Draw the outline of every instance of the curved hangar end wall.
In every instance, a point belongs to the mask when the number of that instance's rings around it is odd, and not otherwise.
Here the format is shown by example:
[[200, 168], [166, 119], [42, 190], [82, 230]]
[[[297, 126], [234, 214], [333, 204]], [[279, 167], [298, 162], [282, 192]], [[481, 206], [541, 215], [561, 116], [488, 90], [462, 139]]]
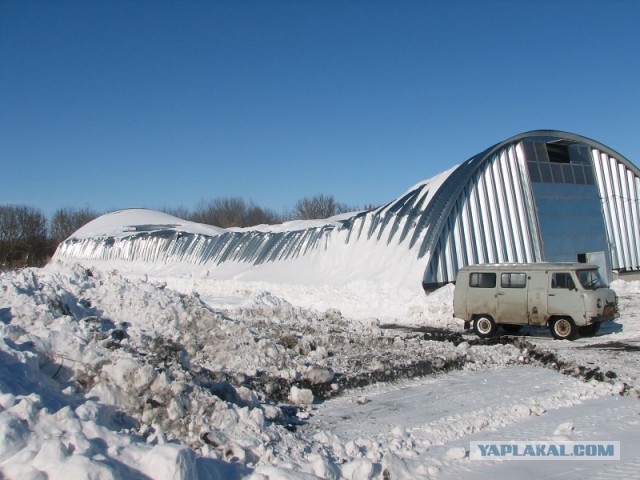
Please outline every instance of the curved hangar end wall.
[[427, 291], [453, 281], [459, 268], [465, 265], [496, 262], [589, 261], [601, 264], [607, 272], [611, 270], [627, 271], [640, 269], [640, 219], [638, 201], [640, 194], [640, 170], [622, 155], [603, 145], [588, 138], [565, 132], [541, 130], [517, 135], [482, 152], [463, 164], [447, 178], [437, 194], [447, 200], [440, 206], [440, 217], [429, 227], [419, 255], [427, 261], [422, 285]]

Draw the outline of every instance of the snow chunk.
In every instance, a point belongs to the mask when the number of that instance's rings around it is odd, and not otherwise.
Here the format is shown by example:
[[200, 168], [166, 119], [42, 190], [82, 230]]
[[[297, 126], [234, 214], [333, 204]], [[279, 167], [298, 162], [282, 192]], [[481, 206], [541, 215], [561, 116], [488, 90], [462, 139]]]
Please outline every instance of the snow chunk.
[[334, 379], [335, 375], [329, 368], [317, 366], [312, 366], [305, 371], [303, 376], [313, 384], [318, 384], [329, 383]]
[[511, 411], [512, 415], [517, 418], [525, 418], [530, 416], [531, 414], [531, 410], [527, 405], [521, 404], [517, 404], [512, 406]]
[[196, 462], [194, 453], [190, 448], [183, 446], [171, 444], [157, 445], [145, 455], [141, 462], [140, 466], [143, 473], [156, 480], [192, 480], [197, 478]]
[[26, 444], [29, 433], [28, 429], [24, 423], [20, 419], [8, 412], [0, 412], [0, 440], [0, 462], [10, 457], [23, 448]]
[[458, 461], [464, 459], [467, 455], [467, 450], [463, 447], [453, 447], [448, 449], [445, 455], [445, 460], [450, 461]]
[[566, 422], [561, 424], [556, 428], [554, 432], [554, 436], [563, 436], [570, 435], [574, 428], [574, 426], [572, 422]]
[[361, 480], [373, 479], [375, 472], [375, 468], [373, 463], [369, 460], [365, 458], [361, 458], [347, 463], [342, 466], [342, 476], [347, 479], [352, 480]]
[[312, 404], [314, 399], [312, 391], [308, 389], [301, 389], [295, 386], [292, 386], [290, 391], [289, 398], [291, 402], [295, 405], [308, 405]]
[[624, 393], [626, 386], [623, 381], [618, 381], [613, 384], [613, 388], [612, 386], [614, 392], [622, 395]]

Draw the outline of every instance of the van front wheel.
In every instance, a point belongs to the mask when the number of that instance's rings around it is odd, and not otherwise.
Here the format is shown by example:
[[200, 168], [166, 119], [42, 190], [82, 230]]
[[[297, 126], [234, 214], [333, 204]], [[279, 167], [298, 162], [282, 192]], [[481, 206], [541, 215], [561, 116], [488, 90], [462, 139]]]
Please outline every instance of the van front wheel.
[[477, 335], [482, 338], [488, 338], [494, 336], [497, 330], [497, 326], [495, 322], [491, 317], [487, 316], [481, 316], [476, 318], [474, 324], [474, 329]]
[[552, 334], [554, 338], [561, 340], [573, 340], [576, 336], [578, 332], [578, 329], [575, 324], [571, 318], [564, 317], [555, 319], [550, 323], [550, 329]]

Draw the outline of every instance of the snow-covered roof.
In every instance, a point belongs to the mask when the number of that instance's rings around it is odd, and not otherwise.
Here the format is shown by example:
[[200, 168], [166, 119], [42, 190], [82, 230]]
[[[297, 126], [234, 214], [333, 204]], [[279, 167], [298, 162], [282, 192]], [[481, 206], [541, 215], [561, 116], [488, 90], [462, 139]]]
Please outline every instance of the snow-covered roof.
[[[347, 213], [320, 220], [292, 221], [277, 225], [262, 225], [254, 227], [225, 229], [190, 222], [156, 211], [140, 209], [122, 210], [101, 216], [80, 229], [59, 246], [54, 261], [114, 262], [133, 270], [145, 270], [180, 266], [181, 271], [205, 269], [225, 278], [241, 274], [260, 278], [278, 276], [294, 281], [304, 278], [313, 283], [340, 284], [354, 279], [393, 278], [403, 282], [409, 273], [411, 284], [419, 285], [422, 268], [419, 264], [419, 253], [424, 231], [429, 225], [430, 207], [440, 188], [454, 171], [455, 167], [431, 179], [418, 183], [399, 198], [377, 209]], [[249, 272], [259, 266], [261, 273]], [[276, 265], [286, 261], [286, 268]]]

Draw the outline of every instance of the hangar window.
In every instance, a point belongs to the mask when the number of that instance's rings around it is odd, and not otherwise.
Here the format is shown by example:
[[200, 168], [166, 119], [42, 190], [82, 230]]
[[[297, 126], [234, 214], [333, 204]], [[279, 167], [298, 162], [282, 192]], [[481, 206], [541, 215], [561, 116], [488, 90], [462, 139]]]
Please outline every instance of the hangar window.
[[540, 164], [540, 167], [542, 182], [547, 183], [553, 183], [553, 178], [551, 175], [551, 166], [548, 164]]
[[553, 177], [553, 183], [568, 183], [570, 182], [565, 182], [564, 178], [563, 173], [564, 170], [563, 165], [556, 164], [552, 164], [551, 166]]
[[569, 164], [571, 162], [568, 145], [559, 143], [549, 143], [546, 144], [549, 161], [552, 163]]
[[527, 162], [531, 183], [544, 183], [590, 185], [596, 185], [588, 147], [582, 144], [560, 140], [548, 143], [525, 143], [527, 158]]
[[573, 171], [575, 178], [576, 182], [574, 183], [579, 184], [585, 184], [587, 183], [585, 175], [585, 167], [578, 165], [573, 167]]
[[471, 273], [470, 278], [470, 287], [475, 288], [495, 288], [496, 284], [496, 280], [497, 276], [496, 273]]

